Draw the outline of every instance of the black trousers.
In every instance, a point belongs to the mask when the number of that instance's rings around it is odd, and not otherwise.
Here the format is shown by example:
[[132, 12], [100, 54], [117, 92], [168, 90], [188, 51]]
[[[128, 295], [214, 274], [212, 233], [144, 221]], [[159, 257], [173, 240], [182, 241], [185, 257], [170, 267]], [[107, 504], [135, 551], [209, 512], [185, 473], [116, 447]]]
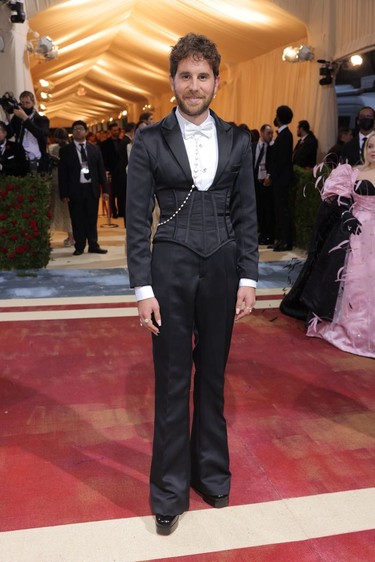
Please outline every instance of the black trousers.
[[[236, 246], [232, 242], [223, 247], [209, 258], [203, 258], [181, 245], [161, 242], [154, 244], [152, 268], [153, 288], [160, 305], [162, 322], [159, 336], [153, 336], [153, 350], [155, 373], [155, 417], [153, 451], [150, 481], [151, 487], [151, 503], [154, 513], [169, 515], [180, 514], [188, 508], [190, 484], [206, 494], [229, 494], [230, 477], [226, 422], [224, 415], [224, 373], [229, 351], [232, 332], [238, 283], [238, 276], [236, 268]], [[194, 406], [191, 428], [189, 405], [193, 363], [195, 367], [193, 400]]]
[[268, 242], [273, 243], [274, 239], [274, 228], [275, 224], [274, 207], [274, 202], [273, 189], [272, 185], [268, 186], [264, 186], [261, 182], [255, 180], [255, 186], [257, 209], [258, 230], [261, 237], [268, 240]]
[[84, 251], [87, 242], [90, 250], [98, 249], [97, 217], [98, 217], [99, 198], [93, 197], [90, 184], [81, 184], [81, 197], [70, 201], [69, 204], [69, 209], [72, 225], [73, 235], [75, 242], [75, 249], [79, 251]]
[[274, 183], [273, 188], [274, 204], [274, 208], [276, 227], [275, 238], [281, 242], [291, 245], [293, 244], [293, 228], [291, 219], [291, 215], [289, 195], [289, 185], [278, 184]]

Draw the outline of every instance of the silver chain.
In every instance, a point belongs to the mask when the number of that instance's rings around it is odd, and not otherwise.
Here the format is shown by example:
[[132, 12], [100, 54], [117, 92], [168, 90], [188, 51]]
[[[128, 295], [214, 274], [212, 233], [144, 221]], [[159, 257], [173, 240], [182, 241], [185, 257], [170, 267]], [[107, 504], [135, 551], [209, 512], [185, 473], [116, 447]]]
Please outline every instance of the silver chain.
[[193, 183], [189, 192], [184, 200], [178, 209], [167, 219], [157, 224], [157, 228], [167, 223], [176, 217], [178, 214], [186, 204], [192, 193], [195, 187], [195, 186]]

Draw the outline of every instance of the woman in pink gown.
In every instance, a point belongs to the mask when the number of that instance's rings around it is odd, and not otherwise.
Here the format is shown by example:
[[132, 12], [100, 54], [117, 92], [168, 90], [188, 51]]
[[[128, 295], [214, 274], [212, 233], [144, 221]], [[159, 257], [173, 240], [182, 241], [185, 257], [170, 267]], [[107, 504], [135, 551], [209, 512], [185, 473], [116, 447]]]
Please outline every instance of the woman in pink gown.
[[320, 337], [342, 350], [367, 357], [375, 358], [375, 132], [369, 135], [365, 148], [365, 164], [357, 168], [353, 168], [347, 164], [339, 165], [325, 181], [322, 196], [323, 200], [336, 199], [338, 204], [342, 201], [343, 208], [342, 225], [350, 234], [343, 270], [337, 272], [337, 281], [340, 285], [332, 321], [322, 320], [317, 316], [313, 317], [308, 326], [307, 335], [313, 337]]

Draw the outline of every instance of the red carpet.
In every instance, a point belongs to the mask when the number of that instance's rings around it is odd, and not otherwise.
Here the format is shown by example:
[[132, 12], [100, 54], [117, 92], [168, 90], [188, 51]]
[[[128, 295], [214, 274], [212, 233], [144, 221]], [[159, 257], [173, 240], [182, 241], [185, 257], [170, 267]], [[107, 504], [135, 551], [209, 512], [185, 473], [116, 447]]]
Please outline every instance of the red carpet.
[[[1, 482], [0, 501], [1, 507], [1, 531], [151, 514], [148, 503], [148, 483], [153, 417], [153, 378], [150, 338], [139, 326], [137, 318], [117, 318], [8, 322], [2, 325], [0, 397], [2, 451], [0, 459]], [[281, 315], [277, 310], [255, 311], [253, 316], [235, 326], [233, 344], [227, 371], [226, 404], [233, 476], [231, 506], [375, 486], [374, 441], [375, 361], [341, 352], [321, 340], [306, 338], [303, 324]], [[288, 562], [299, 559], [304, 562], [326, 560], [375, 561], [373, 533], [364, 532], [315, 540], [312, 550], [311, 541], [187, 557], [183, 560], [220, 562], [250, 560]], [[206, 508], [201, 499], [192, 492], [190, 509], [194, 510]], [[319, 552], [334, 550], [336, 557], [317, 558]], [[362, 558], [356, 558], [359, 548]]]

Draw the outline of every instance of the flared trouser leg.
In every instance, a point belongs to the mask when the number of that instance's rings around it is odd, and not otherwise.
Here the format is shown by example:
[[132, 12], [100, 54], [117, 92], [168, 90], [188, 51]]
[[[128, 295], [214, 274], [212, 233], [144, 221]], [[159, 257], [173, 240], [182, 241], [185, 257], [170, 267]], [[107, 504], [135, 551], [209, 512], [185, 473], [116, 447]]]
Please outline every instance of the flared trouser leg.
[[[236, 271], [235, 248], [234, 244], [227, 245], [208, 258], [203, 258], [188, 249], [173, 243], [159, 243], [154, 245], [153, 262], [153, 288], [161, 309], [162, 325], [159, 336], [153, 336], [153, 348], [155, 371], [155, 417], [153, 451], [150, 482], [152, 510], [156, 513], [172, 515], [183, 513], [189, 506], [189, 491], [192, 475], [194, 485], [213, 494], [228, 493], [230, 478], [226, 426], [223, 410], [224, 400], [224, 371], [230, 344], [238, 279]], [[190, 423], [189, 402], [193, 356], [193, 332], [196, 340], [194, 355], [196, 370], [194, 397], [194, 415], [192, 437], [190, 441]]]

